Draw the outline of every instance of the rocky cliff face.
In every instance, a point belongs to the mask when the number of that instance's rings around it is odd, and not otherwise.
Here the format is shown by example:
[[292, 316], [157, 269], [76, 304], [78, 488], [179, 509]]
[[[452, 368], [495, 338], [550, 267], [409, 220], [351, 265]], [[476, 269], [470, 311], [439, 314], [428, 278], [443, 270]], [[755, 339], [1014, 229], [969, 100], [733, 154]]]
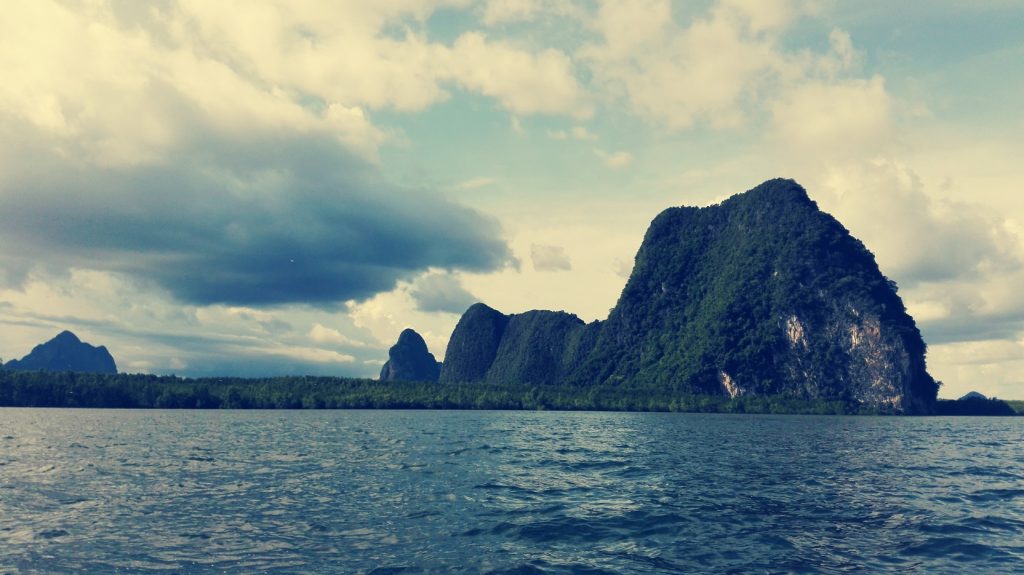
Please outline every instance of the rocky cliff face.
[[429, 351], [424, 340], [418, 333], [411, 329], [405, 329], [400, 335], [398, 341], [389, 349], [389, 359], [382, 368], [379, 379], [383, 381], [437, 381], [440, 370], [440, 364]]
[[441, 383], [470, 382], [484, 380], [497, 354], [508, 320], [505, 315], [480, 302], [471, 306], [460, 319], [448, 343], [445, 361], [442, 366], [440, 377]]
[[82, 341], [70, 331], [64, 331], [46, 343], [35, 346], [29, 354], [20, 360], [13, 360], [5, 364], [5, 368], [15, 370], [73, 371], [78, 372], [116, 374], [117, 368], [113, 358], [104, 346], [95, 347]]
[[872, 254], [835, 219], [821, 211], [800, 186], [789, 180], [772, 180], [710, 208], [670, 208], [654, 219], [636, 256], [634, 269], [608, 320], [587, 325], [568, 313], [536, 312], [506, 316], [479, 303], [468, 310], [452, 334], [441, 379], [450, 383], [474, 381], [658, 386], [681, 392], [737, 396], [782, 394], [807, 399], [840, 399], [897, 412], [928, 412], [934, 403], [938, 386], [925, 370], [925, 344], [897, 294], [895, 285], [881, 274]]

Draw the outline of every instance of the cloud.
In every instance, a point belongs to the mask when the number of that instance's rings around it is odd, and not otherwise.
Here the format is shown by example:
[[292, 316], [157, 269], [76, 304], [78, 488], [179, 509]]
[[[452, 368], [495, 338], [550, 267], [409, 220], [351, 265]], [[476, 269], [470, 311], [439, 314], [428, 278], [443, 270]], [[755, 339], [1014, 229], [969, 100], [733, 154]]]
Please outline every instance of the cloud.
[[451, 86], [488, 96], [514, 114], [566, 114], [585, 117], [591, 110], [570, 58], [554, 48], [533, 52], [503, 41], [493, 41], [478, 32], [464, 32], [451, 45], [428, 40], [426, 20], [446, 2], [311, 2], [287, 5], [269, 0], [249, 2], [243, 11], [228, 3], [182, 0], [144, 9], [125, 3], [92, 2], [81, 6], [41, 0], [7, 7], [0, 28], [0, 61], [5, 62], [5, 80], [0, 87], [0, 110], [47, 134], [66, 155], [117, 166], [156, 163], [188, 137], [188, 128], [176, 120], [179, 106], [201, 111], [205, 125], [218, 131], [239, 134], [255, 130], [329, 134], [366, 158], [374, 159], [378, 146], [392, 136], [374, 125], [369, 115], [375, 110], [419, 111], [448, 98]]
[[1019, 399], [1024, 391], [1024, 379], [1021, 375], [1024, 371], [1024, 338], [1010, 341], [1002, 339], [973, 341], [935, 345], [930, 348], [929, 363], [933, 373], [943, 372], [943, 385], [940, 389], [940, 397], [949, 398], [957, 398], [972, 390], [984, 390], [986, 395], [1007, 399]]
[[1004, 274], [1022, 269], [1024, 256], [1021, 252], [1021, 240], [999, 215], [970, 204], [935, 198], [927, 192], [918, 175], [906, 165], [897, 161], [880, 158], [828, 171], [821, 192], [833, 195], [829, 200], [840, 220], [870, 247], [875, 246], [883, 272], [898, 279], [905, 288], [922, 283], [981, 277], [994, 273]]
[[409, 293], [419, 310], [425, 312], [439, 312], [461, 314], [474, 303], [480, 300], [465, 289], [457, 277], [442, 273], [430, 273], [416, 279], [409, 288]]
[[63, 165], [49, 158], [37, 163], [26, 156], [27, 168], [0, 180], [0, 237], [7, 248], [2, 267], [16, 269], [29, 265], [59, 269], [75, 267], [117, 272], [158, 286], [182, 301], [201, 305], [219, 303], [254, 306], [294, 303], [328, 305], [352, 299], [364, 299], [393, 288], [399, 280], [415, 277], [430, 267], [482, 271], [503, 267], [512, 257], [495, 220], [453, 202], [433, 191], [402, 188], [386, 183], [379, 173], [329, 139], [283, 136], [227, 141], [210, 136], [168, 165], [111, 169], [78, 164]]
[[[479, 32], [464, 32], [450, 45], [429, 41], [425, 28], [426, 20], [446, 2], [350, 2], [342, 5], [314, 2], [287, 6], [269, 2], [248, 5], [243, 12], [222, 3], [183, 2], [173, 20], [182, 30], [194, 30], [195, 36], [184, 35], [187, 41], [212, 46], [234, 68], [250, 71], [260, 83], [289, 87], [329, 102], [340, 102], [350, 106], [417, 111], [448, 98], [446, 87], [450, 84], [495, 98], [502, 106], [516, 114], [551, 113], [579, 113], [584, 95], [577, 82], [569, 58], [555, 49], [531, 52], [501, 41], [491, 41]], [[505, 10], [504, 15], [523, 12]], [[387, 33], [397, 27], [399, 33]]]
[[595, 148], [594, 153], [603, 160], [606, 165], [614, 169], [622, 168], [627, 166], [632, 162], [633, 158], [632, 154], [626, 151], [610, 152], [600, 149]]
[[701, 119], [717, 126], [735, 126], [742, 121], [745, 101], [758, 95], [757, 87], [789, 66], [774, 43], [774, 35], [763, 36], [752, 32], [755, 21], [752, 16], [727, 3], [715, 5], [707, 16], [697, 18], [683, 28], [674, 21], [670, 3], [666, 0], [636, 0], [627, 2], [603, 2], [593, 25], [603, 41], [584, 47], [579, 55], [593, 70], [595, 84], [603, 90], [624, 98], [633, 112], [671, 131], [688, 128]]
[[572, 267], [571, 261], [564, 248], [560, 246], [531, 244], [531, 258], [533, 266], [536, 271], [570, 271]]
[[880, 145], [891, 137], [892, 124], [891, 117], [893, 105], [882, 77], [876, 75], [869, 80], [855, 79], [839, 82], [810, 82], [794, 88], [772, 105], [771, 110], [778, 136], [787, 147], [796, 147], [805, 152], [820, 154], [824, 152], [858, 155], [871, 146]]
[[353, 339], [343, 334], [339, 330], [327, 327], [319, 323], [315, 323], [308, 333], [308, 338], [312, 341], [321, 344], [332, 344], [350, 347], [365, 348], [368, 344]]
[[551, 130], [547, 132], [547, 138], [558, 141], [572, 139], [582, 141], [594, 141], [598, 139], [598, 136], [588, 131], [586, 127], [580, 126], [575, 126], [568, 130]]
[[459, 190], [469, 190], [478, 189], [492, 185], [497, 181], [493, 178], [489, 177], [477, 177], [459, 183], [454, 186], [454, 189]]
[[502, 41], [489, 41], [483, 34], [468, 31], [457, 39], [452, 48], [451, 63], [454, 81], [464, 88], [495, 98], [509, 111], [518, 115], [543, 114], [563, 114], [584, 119], [594, 112], [574, 76], [572, 60], [559, 50], [548, 49], [532, 55]]
[[492, 26], [503, 23], [523, 21], [529, 20], [533, 18], [538, 9], [536, 0], [488, 0], [482, 20], [485, 25]]
[[830, 169], [817, 187], [824, 209], [831, 212], [875, 253], [882, 272], [898, 281], [902, 298], [918, 324], [926, 341], [934, 346], [931, 354], [944, 374], [951, 374], [950, 358], [942, 355], [956, 348], [949, 345], [967, 342], [1019, 341], [1024, 333], [1024, 305], [1019, 296], [1019, 286], [1024, 284], [1024, 240], [1004, 215], [976, 204], [944, 199], [924, 184], [916, 172], [900, 162], [881, 158]]
[[632, 273], [634, 265], [634, 261], [620, 258], [614, 260], [613, 267], [615, 274], [619, 277], [628, 279]]
[[[855, 72], [860, 61], [849, 34], [835, 27], [829, 35], [829, 49], [822, 53], [791, 49], [781, 38], [799, 17], [816, 12], [815, 3], [797, 0], [716, 0], [705, 12], [691, 6], [680, 9], [667, 0], [603, 0], [589, 23], [598, 40], [582, 46], [575, 56], [593, 75], [592, 87], [610, 99], [623, 101], [633, 113], [669, 132], [682, 131], [702, 122], [719, 129], [735, 129], [751, 119], [760, 120], [763, 110], [772, 110], [780, 122], [790, 120], [808, 100], [815, 104], [813, 122], [820, 119], [821, 97], [838, 96], [860, 113], [865, 105], [879, 103], [884, 93], [884, 82], [878, 77], [867, 80], [868, 86], [859, 86], [857, 78], [842, 78], [843, 74]], [[857, 99], [865, 93], [875, 99]]]
[[375, 372], [364, 363], [386, 356], [386, 347], [375, 343], [371, 334], [355, 326], [347, 315], [303, 306], [267, 309], [233, 306], [183, 306], [152, 291], [141, 291], [129, 280], [116, 274], [74, 269], [67, 277], [54, 279], [34, 276], [22, 291], [0, 290], [0, 298], [8, 304], [0, 316], [0, 355], [6, 358], [25, 355], [33, 346], [52, 337], [61, 330], [70, 329], [91, 343], [107, 345], [122, 371], [161, 373], [175, 373], [186, 376], [225, 375], [255, 376], [308, 374], [346, 376], [370, 376]]

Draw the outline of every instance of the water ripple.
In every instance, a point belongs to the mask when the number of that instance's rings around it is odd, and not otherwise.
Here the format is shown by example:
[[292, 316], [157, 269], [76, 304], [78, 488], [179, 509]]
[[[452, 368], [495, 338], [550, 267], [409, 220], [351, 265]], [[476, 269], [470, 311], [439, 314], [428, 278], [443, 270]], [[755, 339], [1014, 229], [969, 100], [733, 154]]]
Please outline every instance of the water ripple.
[[658, 573], [1020, 573], [1024, 558], [1024, 466], [1019, 449], [1024, 437], [1024, 419], [854, 418], [597, 413], [468, 412], [192, 412], [3, 409], [0, 428], [0, 573], [491, 573], [495, 574]]

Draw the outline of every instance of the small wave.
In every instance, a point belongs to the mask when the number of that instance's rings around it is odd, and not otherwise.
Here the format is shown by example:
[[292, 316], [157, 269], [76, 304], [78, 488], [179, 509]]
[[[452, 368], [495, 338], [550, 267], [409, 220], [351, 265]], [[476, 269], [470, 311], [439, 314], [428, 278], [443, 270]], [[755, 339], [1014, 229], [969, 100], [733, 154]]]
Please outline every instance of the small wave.
[[628, 465], [628, 462], [623, 460], [605, 460], [603, 461], [585, 461], [568, 464], [566, 467], [571, 470], [576, 471], [596, 470], [617, 469]]
[[571, 517], [561, 517], [550, 520], [537, 522], [519, 526], [513, 531], [516, 537], [532, 541], [539, 541], [543, 542], [555, 540], [564, 541], [581, 541], [591, 543], [615, 536], [618, 533], [623, 533], [620, 529], [612, 527], [605, 522], [596, 521]]
[[969, 466], [958, 472], [958, 476], [961, 472], [963, 475], [991, 477], [1004, 478], [1010, 480], [1018, 480], [1022, 478], [1018, 475], [1010, 472], [1003, 467], [997, 466]]
[[972, 501], [979, 502], [1002, 501], [1007, 501], [1024, 496], [1024, 489], [1018, 488], [1000, 488], [998, 489], [984, 489], [971, 492], [968, 496]]
[[514, 566], [496, 569], [484, 572], [484, 575], [543, 575], [550, 572], [530, 564], [522, 564]]
[[974, 542], [958, 537], [938, 537], [906, 547], [899, 554], [906, 556], [918, 556], [930, 558], [940, 558], [962, 562], [975, 562], [1008, 559], [1014, 556], [996, 547]]
[[369, 575], [396, 575], [404, 573], [409, 573], [414, 571], [413, 569], [407, 566], [382, 566], [373, 569], [366, 574]]
[[488, 482], [480, 484], [474, 485], [472, 489], [495, 490], [503, 490], [521, 493], [534, 493], [533, 490], [515, 485], [493, 482]]

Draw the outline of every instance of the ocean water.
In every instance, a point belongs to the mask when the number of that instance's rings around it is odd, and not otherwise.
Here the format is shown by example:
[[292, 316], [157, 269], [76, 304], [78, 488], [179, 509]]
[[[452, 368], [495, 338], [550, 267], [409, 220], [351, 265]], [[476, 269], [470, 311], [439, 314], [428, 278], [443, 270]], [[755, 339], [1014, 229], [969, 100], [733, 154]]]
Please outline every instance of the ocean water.
[[244, 412], [0, 409], [0, 573], [611, 573], [1024, 573], [1024, 418], [888, 418], [617, 413], [358, 411]]

